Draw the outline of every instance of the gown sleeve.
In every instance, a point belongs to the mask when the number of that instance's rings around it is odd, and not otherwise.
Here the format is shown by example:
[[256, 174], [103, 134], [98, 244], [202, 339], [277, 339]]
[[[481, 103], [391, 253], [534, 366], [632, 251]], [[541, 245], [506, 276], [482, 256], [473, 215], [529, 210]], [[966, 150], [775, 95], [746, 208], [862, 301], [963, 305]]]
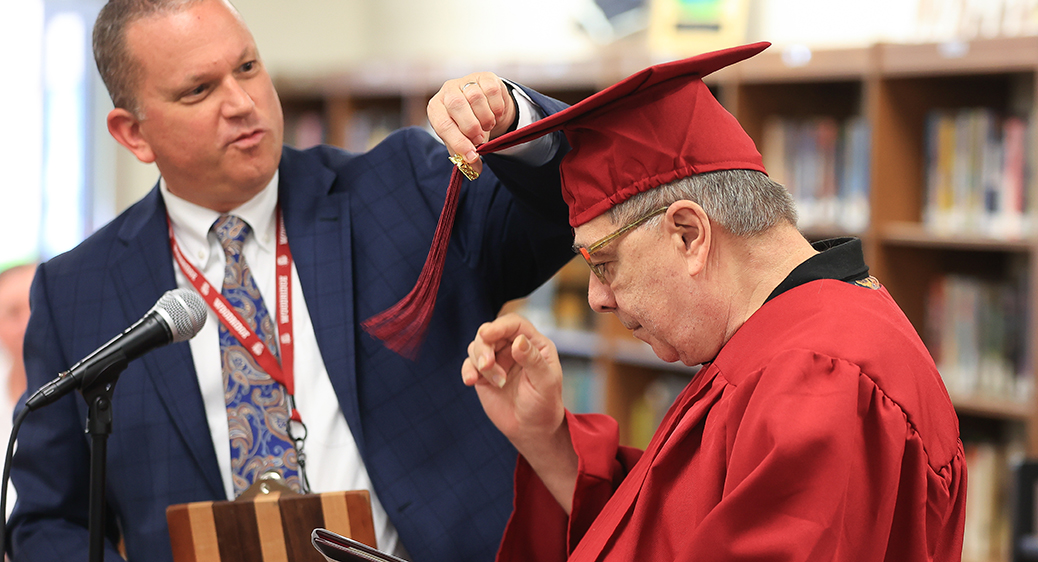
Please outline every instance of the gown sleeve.
[[612, 417], [599, 414], [576, 414], [566, 411], [566, 420], [578, 459], [578, 475], [572, 503], [572, 514], [568, 516], [523, 457], [519, 457], [515, 477], [515, 492], [514, 509], [505, 532], [497, 558], [498, 562], [523, 562], [533, 560], [540, 562], [565, 561], [641, 454], [640, 450], [619, 445], [618, 424]]

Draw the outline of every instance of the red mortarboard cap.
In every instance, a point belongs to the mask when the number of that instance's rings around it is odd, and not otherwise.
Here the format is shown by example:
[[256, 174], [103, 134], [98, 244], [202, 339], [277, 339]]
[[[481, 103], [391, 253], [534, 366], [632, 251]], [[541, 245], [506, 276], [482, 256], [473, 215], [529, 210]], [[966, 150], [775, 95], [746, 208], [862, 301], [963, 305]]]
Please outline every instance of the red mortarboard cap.
[[[764, 170], [760, 154], [737, 120], [716, 101], [701, 77], [755, 55], [770, 45], [763, 41], [649, 67], [557, 113], [477, 147], [479, 154], [489, 154], [561, 130], [572, 147], [560, 164], [563, 196], [570, 209], [570, 225], [575, 227], [588, 222], [631, 196], [683, 177], [720, 170], [737, 169]], [[362, 327], [393, 350], [413, 359], [423, 338], [433, 311], [460, 190], [461, 173], [455, 168], [430, 252], [415, 288], [395, 306], [365, 321]]]

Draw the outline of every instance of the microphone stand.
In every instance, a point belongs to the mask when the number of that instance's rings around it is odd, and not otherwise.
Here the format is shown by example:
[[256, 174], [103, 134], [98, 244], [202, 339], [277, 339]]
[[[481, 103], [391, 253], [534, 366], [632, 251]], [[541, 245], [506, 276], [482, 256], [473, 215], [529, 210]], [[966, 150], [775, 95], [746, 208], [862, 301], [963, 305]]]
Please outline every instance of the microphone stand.
[[127, 367], [128, 361], [124, 353], [115, 353], [94, 378], [84, 381], [81, 387], [81, 392], [88, 405], [86, 432], [91, 438], [89, 502], [89, 562], [103, 562], [105, 547], [104, 543], [105, 535], [107, 440], [112, 431], [113, 410], [112, 405], [112, 397], [119, 374]]

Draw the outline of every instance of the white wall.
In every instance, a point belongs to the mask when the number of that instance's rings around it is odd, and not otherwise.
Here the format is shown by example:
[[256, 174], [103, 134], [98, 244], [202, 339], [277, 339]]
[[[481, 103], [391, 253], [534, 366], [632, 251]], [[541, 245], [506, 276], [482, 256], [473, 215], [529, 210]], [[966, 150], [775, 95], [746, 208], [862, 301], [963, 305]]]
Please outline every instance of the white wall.
[[379, 0], [371, 3], [371, 27], [379, 31], [369, 38], [370, 57], [389, 60], [460, 61], [467, 63], [521, 62], [542, 61], [553, 62], [589, 57], [592, 53], [592, 44], [577, 26], [576, 14], [582, 0], [446, 0], [426, 1], [404, 0]]
[[777, 46], [793, 44], [804, 44], [815, 47], [861, 46], [881, 41], [902, 42], [910, 40], [915, 31], [915, 23], [919, 0], [758, 0], [754, 5], [750, 18], [755, 40], [768, 40]]
[[0, 9], [0, 61], [6, 74], [0, 91], [0, 107], [5, 108], [0, 114], [0, 167], [4, 172], [4, 178], [0, 185], [0, 202], [8, 209], [17, 208], [19, 220], [0, 220], [0, 237], [4, 242], [0, 249], [0, 268], [8, 262], [21, 261], [33, 257], [36, 252], [35, 228], [41, 217], [40, 192], [42, 188], [43, 94], [42, 57], [38, 49], [25, 49], [22, 42], [28, 37], [39, 41], [44, 31], [44, 6], [42, 0], [18, 1]]
[[333, 71], [360, 60], [411, 60], [483, 62], [506, 60], [555, 60], [591, 55], [591, 44], [575, 24], [574, 14], [589, 0], [300, 0], [289, 3], [279, 0], [233, 0], [252, 30], [268, 66], [276, 73], [283, 72], [291, 74]]
[[[252, 31], [266, 64], [276, 74], [280, 71], [289, 71], [294, 74], [327, 72], [350, 64], [367, 56], [367, 46], [372, 40], [368, 33], [377, 33], [368, 15], [369, 7], [377, 4], [378, 0], [232, 0]], [[425, 4], [416, 0], [414, 4]]]
[[[272, 76], [308, 76], [332, 73], [358, 62], [419, 60], [448, 65], [457, 63], [460, 76], [475, 67], [490, 69], [509, 62], [566, 62], [591, 57], [597, 47], [577, 25], [582, 13], [594, 0], [292, 0], [232, 0], [250, 26]], [[842, 46], [866, 44], [881, 40], [902, 41], [911, 37], [919, 2], [937, 2], [942, 0], [744, 0], [749, 2], [748, 40], [770, 40], [778, 46], [799, 43], [817, 46]], [[116, 200], [120, 210], [149, 189], [158, 175], [153, 166], [144, 166], [119, 147]]]

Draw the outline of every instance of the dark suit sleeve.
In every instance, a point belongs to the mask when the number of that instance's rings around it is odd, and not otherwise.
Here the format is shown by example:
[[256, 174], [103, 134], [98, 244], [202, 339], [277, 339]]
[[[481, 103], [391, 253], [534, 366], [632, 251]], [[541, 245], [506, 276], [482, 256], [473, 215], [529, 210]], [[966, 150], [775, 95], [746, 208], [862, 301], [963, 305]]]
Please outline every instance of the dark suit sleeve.
[[[507, 156], [487, 155], [485, 160], [506, 195], [489, 207], [482, 256], [488, 283], [492, 287], [501, 287], [500, 304], [512, 299], [525, 296], [546, 281], [574, 256], [572, 249], [572, 231], [568, 222], [568, 208], [562, 197], [559, 164], [570, 148], [562, 132], [555, 132], [559, 139], [557, 152], [550, 161], [540, 166], [528, 166]], [[520, 86], [544, 112], [545, 116], [557, 113], [568, 106], [564, 103], [542, 95], [533, 90]]]
[[[77, 393], [72, 393], [45, 407], [28, 414], [18, 436], [18, 449], [12, 464], [11, 476], [18, 495], [17, 505], [9, 523], [9, 551], [14, 559], [25, 562], [81, 559], [88, 550], [88, 521], [83, 517], [88, 513], [90, 452], [87, 438], [84, 434], [84, 416], [76, 401], [81, 399]], [[47, 268], [45, 263], [39, 267], [32, 287], [30, 300], [32, 311], [26, 335], [24, 348], [28, 388], [30, 393], [52, 379], [72, 363], [61, 345], [56, 311], [52, 309], [47, 283]], [[106, 527], [109, 537], [104, 560], [114, 562], [122, 560], [113, 546], [112, 539], [118, 533], [110, 518]], [[18, 409], [24, 407], [24, 398]]]
[[[571, 234], [560, 198], [557, 165], [537, 167], [518, 165], [508, 171], [506, 184], [489, 165], [477, 181], [463, 180], [458, 207], [429, 329], [416, 361], [406, 360], [360, 329], [356, 340], [357, 379], [354, 392], [358, 422], [350, 427], [363, 431], [358, 441], [376, 490], [414, 561], [492, 561], [513, 504], [512, 478], [517, 452], [488, 420], [475, 394], [457, 378], [466, 347], [481, 324], [492, 320], [507, 300], [530, 293], [571, 258]], [[335, 173], [329, 199], [349, 198], [349, 226], [350, 286], [358, 320], [369, 318], [398, 302], [414, 287], [430, 248], [453, 168], [446, 148], [424, 129], [410, 128], [394, 133], [365, 154], [351, 155], [328, 147], [307, 152], [321, 157]], [[339, 397], [347, 413], [351, 397]], [[325, 347], [342, 345], [333, 337]], [[321, 228], [339, 228], [329, 220]], [[337, 379], [348, 380], [348, 371]]]
[[[511, 193], [531, 210], [542, 215], [552, 222], [568, 221], [568, 209], [561, 195], [561, 182], [559, 172], [559, 164], [570, 148], [565, 136], [560, 132], [550, 133], [558, 137], [558, 148], [553, 158], [544, 165], [536, 167], [528, 166], [513, 158], [496, 154], [487, 154], [484, 159], [496, 176]], [[523, 91], [539, 106], [546, 117], [565, 109], [568, 105], [520, 85]]]

